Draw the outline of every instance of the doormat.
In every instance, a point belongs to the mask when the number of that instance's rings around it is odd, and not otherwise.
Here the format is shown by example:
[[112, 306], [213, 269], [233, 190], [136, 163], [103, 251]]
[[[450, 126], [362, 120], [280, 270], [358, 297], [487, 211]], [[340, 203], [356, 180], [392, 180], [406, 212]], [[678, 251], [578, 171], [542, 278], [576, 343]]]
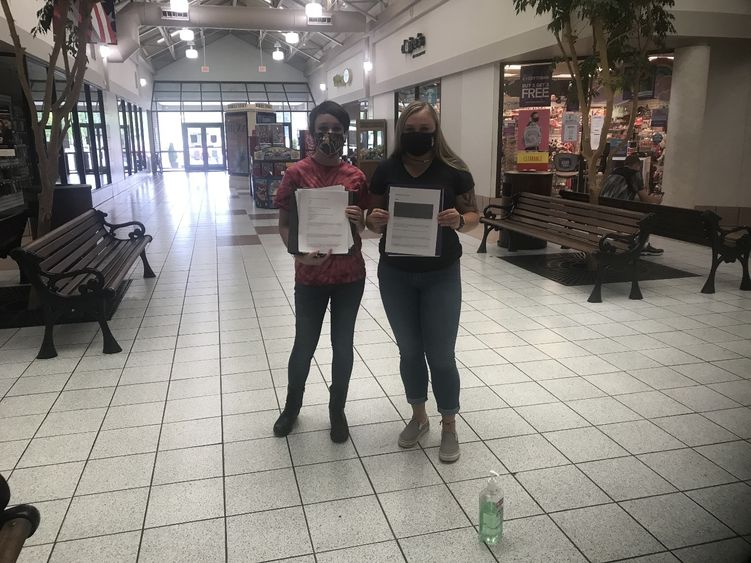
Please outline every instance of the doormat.
[[[0, 329], [29, 327], [34, 326], [44, 326], [43, 309], [29, 310], [27, 308], [31, 285], [10, 286], [0, 287]], [[98, 322], [96, 316], [90, 312], [74, 311], [65, 314], [57, 321], [55, 325], [90, 322]], [[111, 319], [130, 285], [133, 280], [127, 279], [121, 282], [113, 299], [109, 302], [107, 312], [107, 320]]]
[[[596, 273], [587, 269], [586, 257], [585, 253], [556, 253], [552, 254], [505, 256], [498, 258], [532, 273], [536, 274], [566, 286], [594, 285]], [[645, 281], [694, 277], [700, 277], [699, 275], [646, 260], [639, 260], [639, 281]], [[603, 270], [603, 283], [631, 282], [631, 273], [628, 268], [609, 266]]]

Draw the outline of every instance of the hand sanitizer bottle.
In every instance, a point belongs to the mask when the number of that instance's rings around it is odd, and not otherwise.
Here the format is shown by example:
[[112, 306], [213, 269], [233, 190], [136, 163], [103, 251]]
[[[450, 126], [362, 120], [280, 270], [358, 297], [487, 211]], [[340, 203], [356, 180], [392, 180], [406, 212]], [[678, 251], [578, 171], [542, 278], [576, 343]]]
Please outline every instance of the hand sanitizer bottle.
[[504, 497], [500, 482], [500, 476], [494, 471], [490, 471], [491, 477], [488, 479], [486, 487], [481, 491], [479, 498], [479, 536], [482, 541], [489, 545], [495, 545], [500, 541], [502, 534], [504, 502]]

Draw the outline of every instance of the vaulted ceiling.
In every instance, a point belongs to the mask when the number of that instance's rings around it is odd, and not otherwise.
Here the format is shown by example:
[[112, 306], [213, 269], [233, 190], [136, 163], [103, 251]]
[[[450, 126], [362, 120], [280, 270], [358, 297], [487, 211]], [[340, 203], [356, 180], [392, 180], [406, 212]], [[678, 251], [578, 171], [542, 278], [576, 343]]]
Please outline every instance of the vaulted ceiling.
[[[304, 71], [309, 61], [319, 62], [328, 49], [337, 46], [342, 46], [354, 33], [331, 33], [315, 31], [300, 33], [300, 43], [295, 46], [287, 45], [282, 34], [285, 30], [235, 30], [206, 28], [195, 31], [195, 46], [200, 49], [204, 44], [208, 45], [226, 35], [231, 34], [255, 47], [261, 46], [264, 51], [269, 53], [273, 51], [275, 43], [279, 42], [291, 51], [284, 62]], [[178, 33], [180, 27], [155, 27], [145, 26], [140, 29], [140, 54], [157, 70], [184, 56], [186, 43], [180, 40]], [[342, 11], [354, 11], [366, 16], [367, 22], [374, 22], [387, 6], [390, 0], [320, 0], [325, 10], [333, 12]], [[192, 0], [188, 3], [192, 6], [233, 6], [239, 9], [246, 7], [265, 7], [270, 10], [279, 9], [302, 10], [307, 0]], [[124, 7], [131, 0], [117, 0], [116, 9]], [[170, 0], [150, 0], [154, 3], [168, 5]]]

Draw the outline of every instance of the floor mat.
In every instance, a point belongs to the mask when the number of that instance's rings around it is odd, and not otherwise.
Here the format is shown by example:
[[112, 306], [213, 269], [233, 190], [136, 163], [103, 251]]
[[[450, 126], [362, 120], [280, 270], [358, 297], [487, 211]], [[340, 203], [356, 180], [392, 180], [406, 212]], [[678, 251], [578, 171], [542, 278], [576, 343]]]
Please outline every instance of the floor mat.
[[[27, 309], [31, 285], [16, 285], [0, 287], [0, 329], [36, 326], [44, 326], [43, 309], [30, 310]], [[75, 311], [64, 315], [55, 324], [63, 324], [89, 322], [98, 321], [93, 314], [81, 311]], [[132, 280], [128, 279], [120, 283], [114, 298], [110, 303], [107, 313], [107, 320], [111, 319], [130, 285]]]
[[[595, 281], [595, 272], [588, 270], [584, 253], [564, 253], [529, 255], [505, 256], [499, 258], [509, 263], [566, 286], [594, 285]], [[639, 281], [643, 281], [695, 277], [700, 275], [673, 268], [659, 263], [641, 259], [639, 263]], [[631, 282], [631, 273], [627, 268], [607, 267], [604, 272], [603, 283]]]

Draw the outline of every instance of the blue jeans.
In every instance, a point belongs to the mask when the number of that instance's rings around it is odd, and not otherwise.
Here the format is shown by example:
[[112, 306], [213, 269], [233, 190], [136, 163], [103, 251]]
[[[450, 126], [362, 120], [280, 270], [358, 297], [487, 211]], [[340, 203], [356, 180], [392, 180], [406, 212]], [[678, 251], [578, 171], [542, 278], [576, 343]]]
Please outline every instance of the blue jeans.
[[319, 286], [295, 285], [296, 331], [294, 344], [288, 363], [288, 383], [290, 391], [303, 393], [309, 370], [318, 343], [327, 306], [331, 303], [331, 340], [333, 356], [332, 365], [332, 382], [330, 388], [332, 394], [342, 406], [346, 398], [354, 360], [353, 343], [355, 323], [364, 289], [365, 279], [353, 283]]
[[432, 386], [439, 412], [445, 416], [455, 415], [459, 410], [460, 380], [455, 358], [455, 347], [461, 308], [461, 282], [460, 267], [458, 259], [454, 264], [441, 270], [415, 273], [402, 271], [381, 261], [378, 268], [379, 284], [383, 305], [400, 350], [400, 371], [408, 402], [413, 405], [427, 402], [428, 365], [430, 369]]

